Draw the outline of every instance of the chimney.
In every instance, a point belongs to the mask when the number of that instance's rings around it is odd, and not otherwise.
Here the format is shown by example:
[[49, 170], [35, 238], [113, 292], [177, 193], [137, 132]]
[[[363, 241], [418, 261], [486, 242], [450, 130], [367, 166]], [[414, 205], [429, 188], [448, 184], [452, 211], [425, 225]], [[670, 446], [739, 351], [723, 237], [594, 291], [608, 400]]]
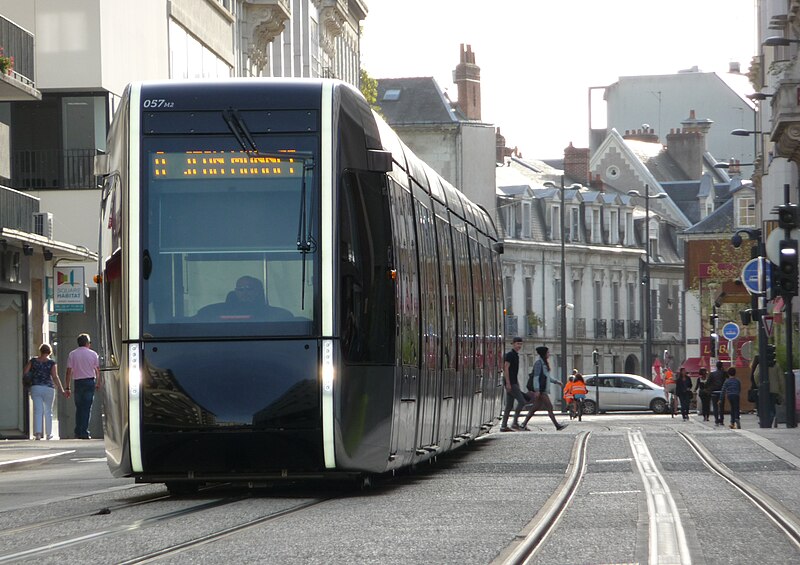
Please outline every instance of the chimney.
[[454, 71], [454, 83], [456, 84], [458, 92], [458, 104], [461, 110], [467, 119], [481, 121], [481, 115], [480, 69], [475, 63], [475, 57], [470, 45], [461, 44], [460, 49], [460, 62], [456, 67]]
[[501, 134], [499, 126], [496, 129], [496, 163], [503, 163], [506, 155], [506, 141], [505, 137]]
[[700, 179], [702, 172], [703, 156], [706, 150], [706, 135], [714, 121], [707, 119], [697, 119], [694, 110], [690, 110], [690, 117], [682, 122], [683, 129], [671, 130], [667, 137], [667, 152], [677, 163], [690, 179]]
[[564, 151], [564, 172], [566, 176], [579, 182], [583, 185], [589, 185], [590, 181], [589, 165], [590, 157], [588, 148], [575, 148], [571, 141], [570, 144]]
[[640, 129], [634, 130], [626, 130], [623, 139], [640, 141], [654, 143], [659, 143], [659, 136], [654, 133], [654, 129], [645, 124]]

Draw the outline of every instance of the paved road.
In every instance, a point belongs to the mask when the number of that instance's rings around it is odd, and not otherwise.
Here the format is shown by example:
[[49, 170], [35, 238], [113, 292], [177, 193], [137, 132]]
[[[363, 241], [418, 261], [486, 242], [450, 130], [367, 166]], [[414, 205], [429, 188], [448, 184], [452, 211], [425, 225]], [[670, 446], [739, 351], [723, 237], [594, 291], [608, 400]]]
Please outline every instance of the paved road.
[[[506, 434], [494, 433], [414, 473], [377, 484], [371, 491], [340, 496], [304, 511], [170, 557], [169, 563], [418, 563], [491, 563], [515, 542], [563, 479], [577, 432], [590, 431], [587, 474], [576, 497], [536, 559], [537, 563], [573, 563], [648, 562], [648, 511], [643, 492], [643, 480], [632, 457], [630, 434], [641, 433], [674, 500], [695, 563], [739, 563], [754, 559], [762, 563], [800, 562], [799, 550], [731, 487], [711, 480], [711, 474], [675, 431], [686, 431], [705, 445], [718, 459], [794, 509], [800, 509], [800, 430], [759, 429], [754, 416], [744, 416], [741, 431], [715, 427], [695, 419], [688, 423], [665, 416], [634, 414], [592, 416], [557, 433], [544, 416], [533, 418], [534, 432]], [[66, 525], [37, 529], [36, 543], [58, 543], [72, 535], [98, 528], [120, 527], [144, 518], [147, 507], [161, 512], [210, 500], [208, 495], [182, 501], [163, 501], [97, 517], [102, 508], [167, 492], [161, 485], [133, 486], [130, 479], [111, 479], [103, 461], [100, 441], [8, 442], [0, 442], [0, 544], [0, 555], [32, 546], [22, 534], [3, 536], [10, 528], [67, 518]], [[245, 499], [169, 522], [167, 526], [142, 528], [65, 548], [50, 557], [36, 557], [35, 563], [75, 561], [86, 563], [116, 562], [186, 540], [287, 503], [294, 493], [260, 490]], [[569, 550], [577, 530], [589, 557]], [[48, 460], [30, 460], [36, 455], [56, 455]], [[90, 514], [90, 518], [68, 519], [79, 512]]]

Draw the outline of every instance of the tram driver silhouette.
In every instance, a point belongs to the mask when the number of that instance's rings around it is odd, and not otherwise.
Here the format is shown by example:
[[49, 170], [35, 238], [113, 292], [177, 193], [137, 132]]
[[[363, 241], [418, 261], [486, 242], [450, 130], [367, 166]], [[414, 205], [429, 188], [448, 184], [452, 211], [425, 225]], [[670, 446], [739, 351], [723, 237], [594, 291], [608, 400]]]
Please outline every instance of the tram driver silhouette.
[[259, 279], [251, 276], [242, 276], [237, 281], [234, 290], [229, 292], [225, 302], [207, 305], [197, 312], [197, 318], [203, 321], [287, 321], [295, 318], [289, 311], [279, 307], [274, 307], [268, 304], [263, 284]]

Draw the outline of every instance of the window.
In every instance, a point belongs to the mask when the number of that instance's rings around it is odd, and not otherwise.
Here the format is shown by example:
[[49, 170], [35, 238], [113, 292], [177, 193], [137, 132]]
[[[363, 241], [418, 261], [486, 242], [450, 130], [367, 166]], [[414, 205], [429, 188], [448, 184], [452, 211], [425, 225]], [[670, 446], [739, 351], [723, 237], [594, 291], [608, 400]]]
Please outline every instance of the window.
[[580, 227], [579, 216], [579, 210], [577, 207], [573, 207], [570, 211], [571, 223], [570, 232], [571, 238], [570, 236], [571, 241], [576, 242], [581, 241]]
[[560, 239], [561, 235], [560, 208], [558, 205], [553, 205], [551, 209], [551, 239], [553, 240]]
[[737, 227], [756, 227], [755, 206], [755, 197], [748, 197], [742, 196], [735, 199], [735, 208], [736, 216], [735, 221]]
[[615, 244], [619, 242], [619, 214], [617, 210], [611, 210], [610, 213], [609, 238], [609, 244]]
[[602, 319], [602, 283], [599, 281], [594, 281], [594, 294], [595, 304], [594, 319]]
[[617, 281], [612, 284], [612, 310], [613, 308], [612, 317], [615, 321], [616, 320], [620, 319], [620, 285]]
[[602, 242], [601, 231], [601, 215], [599, 209], [592, 209], [591, 214], [592, 218], [591, 231], [591, 239], [592, 243], [598, 243]]
[[387, 89], [384, 93], [382, 100], [385, 101], [396, 101], [400, 98], [401, 90], [399, 89]]
[[521, 226], [522, 232], [521, 237], [527, 239], [531, 238], [531, 204], [528, 202], [523, 202], [522, 205], [522, 219]]

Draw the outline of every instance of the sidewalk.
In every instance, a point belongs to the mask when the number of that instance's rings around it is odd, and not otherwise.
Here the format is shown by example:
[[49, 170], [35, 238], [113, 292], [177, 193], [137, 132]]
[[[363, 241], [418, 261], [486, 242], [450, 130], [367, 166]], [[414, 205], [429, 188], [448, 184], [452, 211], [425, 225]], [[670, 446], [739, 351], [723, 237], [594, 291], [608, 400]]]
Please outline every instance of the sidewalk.
[[91, 440], [66, 439], [62, 440], [0, 440], [0, 472], [32, 467], [48, 462], [58, 457], [62, 457], [73, 453], [81, 446], [99, 443], [103, 440]]

